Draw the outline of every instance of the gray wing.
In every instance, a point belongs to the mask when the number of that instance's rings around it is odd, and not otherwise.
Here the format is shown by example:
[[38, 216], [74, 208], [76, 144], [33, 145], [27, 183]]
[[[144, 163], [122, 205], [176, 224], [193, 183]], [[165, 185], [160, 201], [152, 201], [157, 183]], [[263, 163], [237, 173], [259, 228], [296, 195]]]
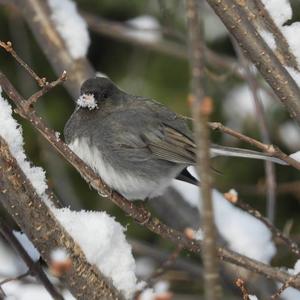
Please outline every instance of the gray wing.
[[[151, 101], [143, 101], [143, 105], [139, 105], [139, 101], [125, 110], [113, 113], [113, 117], [106, 118], [105, 124], [107, 135], [105, 139], [110, 146], [110, 150], [119, 156], [131, 161], [145, 161], [155, 158], [174, 163], [188, 165], [194, 164], [195, 160], [195, 145], [191, 138], [191, 134], [184, 119], [181, 118], [163, 106]], [[101, 144], [98, 145], [101, 149]], [[102, 137], [104, 131], [102, 130]]]

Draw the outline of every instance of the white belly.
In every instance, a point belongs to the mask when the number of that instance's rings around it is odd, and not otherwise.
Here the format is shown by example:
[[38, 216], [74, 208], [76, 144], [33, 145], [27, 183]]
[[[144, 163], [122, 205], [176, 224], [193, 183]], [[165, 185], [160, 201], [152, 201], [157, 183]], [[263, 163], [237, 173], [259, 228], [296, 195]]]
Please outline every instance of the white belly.
[[143, 200], [147, 198], [152, 198], [163, 194], [164, 191], [171, 183], [173, 176], [169, 177], [155, 178], [155, 181], [147, 180], [143, 178], [135, 176], [129, 171], [123, 172], [117, 171], [109, 164], [103, 160], [103, 156], [99, 150], [95, 147], [89, 147], [87, 141], [84, 139], [76, 139], [68, 146], [103, 179], [108, 186], [117, 191], [129, 200]]

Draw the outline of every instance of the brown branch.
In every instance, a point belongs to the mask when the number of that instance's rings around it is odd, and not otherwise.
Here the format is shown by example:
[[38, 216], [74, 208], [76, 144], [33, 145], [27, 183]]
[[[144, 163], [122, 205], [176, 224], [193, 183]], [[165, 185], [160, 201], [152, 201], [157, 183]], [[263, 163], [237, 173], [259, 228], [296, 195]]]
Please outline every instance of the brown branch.
[[15, 51], [12, 46], [12, 44], [10, 41], [6, 42], [6, 43], [0, 40], [0, 47], [1, 47], [11, 54], [14, 59], [23, 67], [24, 67], [27, 72], [33, 77], [40, 87], [44, 87], [47, 84], [46, 79], [47, 78], [40, 78], [23, 60], [19, 57]]
[[297, 243], [293, 241], [287, 236], [277, 228], [266, 218], [257, 210], [252, 207], [247, 203], [244, 202], [240, 200], [235, 201], [231, 201], [226, 196], [225, 198], [237, 207], [247, 212], [266, 225], [267, 229], [268, 227], [272, 233], [274, 238], [278, 238], [283, 241], [290, 250], [293, 253], [298, 257], [300, 258], [300, 249]]
[[250, 300], [249, 295], [249, 293], [245, 285], [245, 281], [243, 279], [239, 278], [235, 281], [235, 284], [240, 290], [242, 294], [243, 300]]
[[[70, 255], [72, 262], [72, 266], [69, 271], [61, 276], [65, 283], [72, 293], [78, 299], [98, 299], [103, 296], [106, 299], [123, 299], [113, 287], [112, 287], [98, 270], [87, 262], [83, 252], [66, 231], [61, 227], [48, 207], [38, 195], [18, 165], [15, 159], [11, 154], [5, 141], [0, 137], [0, 191], [2, 195], [0, 199], [2, 205], [14, 219], [30, 239], [39, 251], [41, 255], [48, 265], [51, 263], [51, 250], [58, 248], [64, 248]], [[58, 296], [53, 299], [61, 299]], [[85, 276], [80, 275], [85, 273]]]
[[[52, 297], [55, 299], [63, 300], [63, 298], [50, 281], [39, 263], [32, 260], [32, 259], [22, 245], [14, 235], [11, 228], [6, 225], [3, 221], [0, 221], [0, 232], [3, 236], [11, 245], [18, 253], [28, 268], [30, 274], [36, 277], [43, 285]], [[16, 278], [17, 279], [24, 277], [24, 273]], [[0, 283], [0, 285], [9, 281], [7, 280]], [[4, 141], [1, 141], [1, 145], [2, 143]]]
[[266, 43], [259, 34], [252, 23], [248, 19], [243, 7], [238, 5], [236, 0], [208, 0], [208, 2], [240, 45], [245, 53], [259, 70], [262, 75], [272, 88], [288, 111], [291, 117], [297, 121], [300, 125], [300, 105], [299, 101], [300, 97], [300, 90], [298, 86], [284, 67], [283, 67], [278, 59], [270, 49]]
[[199, 195], [202, 195], [199, 199], [201, 210], [200, 211], [204, 236], [202, 244], [202, 257], [204, 268], [204, 286], [206, 299], [215, 300], [222, 298], [222, 288], [220, 284], [220, 270], [219, 261], [217, 255], [217, 240], [216, 229], [214, 221], [214, 215], [211, 190], [212, 186], [212, 175], [210, 161], [210, 132], [207, 123], [211, 110], [211, 99], [205, 97], [204, 86], [204, 41], [202, 20], [200, 20], [199, 9], [197, 0], [186, 0], [186, 13], [189, 39], [190, 57], [190, 64], [192, 88], [192, 103], [191, 107], [194, 121], [193, 124], [195, 141], [197, 146], [196, 157], [197, 164], [196, 167], [199, 177], [201, 177], [201, 186]]
[[70, 95], [74, 98], [78, 97], [79, 88], [84, 80], [94, 76], [95, 72], [89, 62], [86, 58], [82, 58], [74, 60], [69, 53], [62, 38], [56, 30], [55, 26], [50, 18], [51, 14], [46, 1], [40, 0], [32, 0], [28, 1], [18, 0], [11, 1], [21, 10], [22, 14], [34, 35], [42, 50], [58, 76], [66, 70], [69, 75], [68, 80], [65, 85]]
[[285, 289], [286, 289], [292, 285], [290, 284], [296, 280], [296, 279], [300, 277], [300, 273], [297, 274], [293, 276], [290, 276], [284, 284], [282, 285], [281, 286], [270, 298], [272, 300], [278, 299]]
[[47, 82], [43, 87], [43, 88], [35, 93], [30, 97], [28, 99], [24, 105], [24, 109], [29, 110], [32, 105], [33, 107], [34, 103], [36, 103], [38, 99], [44, 95], [53, 88], [60, 84], [62, 84], [67, 78], [67, 72], [65, 71], [64, 70], [58, 79], [54, 81], [49, 83]]
[[269, 145], [261, 142], [243, 134], [227, 127], [222, 124], [218, 122], [209, 122], [209, 127], [214, 130], [218, 130], [222, 132], [232, 136], [240, 140], [258, 148], [259, 149], [273, 157], [274, 157], [278, 158], [297, 169], [300, 170], [300, 162], [299, 162], [283, 152], [276, 146], [271, 144]]
[[[126, 214], [130, 216], [136, 221], [143, 225], [151, 231], [159, 235], [163, 238], [177, 245], [180, 244], [186, 249], [199, 255], [201, 244], [199, 241], [189, 240], [183, 233], [179, 232], [174, 229], [167, 226], [150, 214], [147, 210], [139, 208], [136, 204], [128, 201], [123, 197], [117, 193], [110, 190], [107, 186], [88, 165], [87, 165], [77, 156], [70, 149], [63, 141], [56, 138], [55, 132], [46, 126], [40, 117], [37, 116], [34, 110], [26, 113], [22, 107], [25, 101], [19, 94], [3, 73], [0, 72], [0, 85], [10, 99], [14, 102], [22, 116], [43, 136], [56, 151], [62, 155], [64, 159], [72, 165], [95, 190], [104, 195], [123, 210]], [[281, 282], [284, 282], [289, 276], [286, 272], [254, 260], [230, 250], [222, 248], [218, 248], [218, 254], [221, 259], [228, 262], [239, 266]], [[292, 286], [300, 288], [300, 279], [294, 282]]]

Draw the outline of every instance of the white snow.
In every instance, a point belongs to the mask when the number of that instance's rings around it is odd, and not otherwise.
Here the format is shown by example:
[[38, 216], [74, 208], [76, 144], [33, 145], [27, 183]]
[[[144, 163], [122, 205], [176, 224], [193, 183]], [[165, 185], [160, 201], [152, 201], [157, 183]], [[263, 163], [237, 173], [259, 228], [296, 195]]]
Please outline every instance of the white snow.
[[[7, 297], [4, 298], [7, 300], [31, 300], [35, 299], [42, 300], [51, 300], [53, 299], [50, 295], [46, 290], [45, 287], [39, 284], [29, 283], [24, 284], [18, 281], [13, 281], [3, 285], [2, 287], [7, 296]], [[64, 290], [62, 293], [64, 299], [67, 300], [75, 300], [75, 299], [68, 290]]]
[[144, 290], [141, 294], [139, 298], [141, 300], [151, 300], [160, 299], [161, 296], [161, 299], [166, 299], [162, 296], [167, 293], [168, 293], [169, 287], [169, 283], [166, 281], [159, 281], [153, 286], [153, 290], [152, 288], [148, 288]]
[[83, 107], [83, 108], [86, 107], [90, 110], [92, 110], [96, 108], [98, 108], [96, 100], [93, 94], [82, 94], [77, 100], [76, 102], [78, 106]]
[[262, 0], [262, 2], [274, 21], [277, 26], [281, 26], [287, 21], [292, 18], [292, 9], [289, 0]]
[[114, 286], [124, 294], [129, 300], [137, 289], [137, 280], [135, 274], [135, 262], [131, 251], [131, 247], [126, 241], [124, 233], [124, 228], [111, 217], [104, 212], [90, 212], [84, 211], [76, 212], [64, 207], [63, 209], [52, 209], [55, 215], [59, 221], [79, 245], [84, 252], [89, 263], [96, 265], [104, 275], [112, 279]]
[[[299, 72], [293, 68], [289, 67], [285, 67], [286, 69], [290, 74], [297, 84], [300, 86], [300, 72]], [[298, 65], [300, 65], [299, 62]]]
[[257, 296], [253, 295], [250, 295], [249, 293], [249, 300], [258, 300]]
[[[221, 193], [214, 189], [212, 192], [216, 225], [218, 230], [222, 236], [228, 243], [230, 249], [265, 263], [269, 263], [276, 251], [276, 249], [272, 240], [272, 236], [268, 228], [261, 222], [252, 216], [236, 207], [227, 201]], [[172, 185], [192, 207], [199, 207], [199, 192], [197, 187], [181, 181], [174, 180]], [[187, 169], [194, 175], [196, 175], [195, 170], [191, 167]]]
[[295, 151], [299, 149], [300, 149], [300, 129], [294, 121], [290, 120], [289, 120], [280, 125], [279, 130], [279, 135], [282, 141], [291, 151]]
[[61, 133], [56, 131], [55, 134], [57, 142], [58, 140], [59, 142], [60, 138]]
[[135, 274], [140, 278], [146, 280], [144, 279], [148, 279], [155, 270], [155, 266], [156, 266], [155, 262], [152, 258], [148, 257], [138, 257], [136, 260], [136, 269]]
[[280, 28], [286, 39], [289, 45], [290, 49], [295, 56], [297, 60], [298, 64], [299, 67], [300, 65], [300, 42], [299, 38], [300, 34], [300, 22], [295, 22], [290, 25], [283, 26]]
[[146, 42], [157, 42], [161, 40], [162, 36], [160, 30], [160, 25], [158, 21], [152, 16], [147, 15], [144, 15], [131, 19], [126, 22], [128, 24], [127, 35]]
[[26, 160], [26, 156], [24, 152], [23, 145], [24, 143], [22, 135], [22, 129], [16, 121], [12, 116], [12, 109], [8, 102], [1, 96], [2, 90], [0, 86], [0, 136], [8, 143], [10, 151], [17, 161], [22, 170], [30, 181], [35, 189], [39, 196], [43, 196], [47, 187], [45, 173], [43, 169], [39, 167], [34, 167]]
[[[292, 18], [292, 9], [289, 0], [264, 0], [262, 1], [278, 28], [283, 34], [289, 46], [290, 50], [294, 55], [296, 59], [298, 67], [300, 67], [300, 41], [299, 37], [300, 33], [300, 22], [295, 22], [289, 25], [284, 25], [284, 23]], [[269, 46], [274, 50], [276, 47], [274, 43], [274, 39], [271, 33], [260, 32], [260, 33]], [[286, 68], [297, 83], [300, 87], [300, 75], [297, 71], [289, 67]]]
[[85, 20], [79, 15], [75, 2], [71, 0], [48, 0], [48, 4], [51, 10], [51, 18], [55, 25], [57, 30], [65, 42], [68, 50], [70, 54], [74, 59], [78, 59], [86, 56], [90, 43], [90, 39]]
[[16, 237], [32, 260], [35, 261], [39, 260], [40, 256], [40, 254], [33, 244], [32, 243], [28, 238], [27, 235], [21, 232], [17, 231], [13, 231], [14, 236]]
[[[227, 120], [226, 125], [231, 128], [236, 130], [241, 131], [244, 123], [248, 121], [257, 122], [257, 115], [255, 105], [253, 99], [253, 95], [247, 84], [242, 84], [232, 89], [226, 96], [223, 107], [224, 113]], [[279, 105], [273, 101], [265, 91], [260, 89], [259, 93], [263, 106], [266, 111], [270, 111], [276, 109]], [[229, 135], [225, 135], [226, 137]]]
[[6, 278], [16, 277], [19, 273], [26, 272], [27, 268], [25, 264], [15, 253], [2, 239], [2, 237], [0, 237], [0, 281], [1, 281]]
[[299, 163], [300, 161], [300, 151], [298, 151], [296, 152], [289, 155], [289, 156], [294, 159], [298, 161]]
[[[300, 298], [300, 291], [294, 288], [290, 288], [292, 287], [285, 289], [283, 293], [281, 294], [281, 298], [285, 300], [299, 300]], [[287, 270], [289, 274], [293, 275], [297, 275], [300, 271], [300, 260], [297, 260], [295, 264], [293, 269], [289, 269]], [[277, 283], [277, 287], [279, 288], [282, 284], [283, 283]]]
[[276, 43], [274, 37], [272, 33], [264, 30], [260, 30], [259, 33], [261, 36], [265, 41], [269, 47], [273, 50], [277, 49], [276, 48]]
[[51, 252], [50, 257], [52, 262], [58, 262], [58, 263], [67, 261], [69, 258], [69, 256], [66, 250], [62, 248], [56, 248]]

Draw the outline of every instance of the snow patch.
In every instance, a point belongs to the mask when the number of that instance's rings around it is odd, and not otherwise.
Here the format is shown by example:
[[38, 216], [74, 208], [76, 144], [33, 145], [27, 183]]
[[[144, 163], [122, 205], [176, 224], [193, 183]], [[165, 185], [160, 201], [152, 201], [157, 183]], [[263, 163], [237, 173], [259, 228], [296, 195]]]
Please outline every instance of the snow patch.
[[126, 298], [130, 299], [133, 295], [137, 288], [137, 280], [135, 274], [135, 262], [131, 251], [131, 247], [126, 241], [124, 233], [124, 228], [105, 212], [90, 212], [84, 211], [76, 212], [64, 207], [63, 209], [52, 209], [55, 215], [59, 221], [80, 246], [84, 253], [89, 263], [97, 266], [104, 275], [112, 279], [114, 286], [124, 294]]
[[87, 55], [88, 48], [90, 44], [90, 39], [85, 20], [79, 15], [75, 2], [68, 0], [48, 0], [48, 4], [51, 10], [51, 19], [55, 25], [57, 30], [65, 42], [68, 50], [70, 54], [74, 59], [78, 59]]

